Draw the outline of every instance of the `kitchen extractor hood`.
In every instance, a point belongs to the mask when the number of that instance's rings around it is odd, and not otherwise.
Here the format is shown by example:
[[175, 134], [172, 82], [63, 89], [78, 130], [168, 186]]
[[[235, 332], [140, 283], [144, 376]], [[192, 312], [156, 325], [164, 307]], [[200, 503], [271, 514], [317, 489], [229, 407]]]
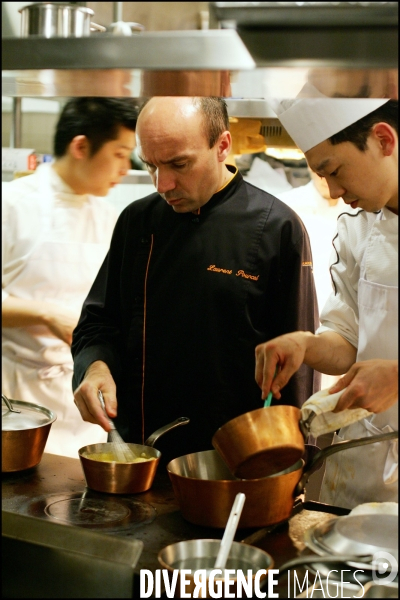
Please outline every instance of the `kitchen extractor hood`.
[[398, 2], [210, 2], [210, 9], [223, 28], [234, 28], [238, 32], [254, 59], [258, 67], [279, 66], [295, 66], [349, 68], [396, 68], [398, 64]]

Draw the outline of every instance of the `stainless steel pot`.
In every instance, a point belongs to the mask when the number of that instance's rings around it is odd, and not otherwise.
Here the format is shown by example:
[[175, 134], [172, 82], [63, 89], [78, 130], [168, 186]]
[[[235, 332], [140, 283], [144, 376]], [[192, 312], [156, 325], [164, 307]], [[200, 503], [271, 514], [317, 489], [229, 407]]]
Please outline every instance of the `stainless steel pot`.
[[40, 463], [45, 447], [52, 423], [56, 420], [56, 415], [51, 411], [43, 406], [18, 400], [10, 400], [2, 394], [2, 399], [5, 405], [2, 409], [2, 472], [11, 472], [24, 470], [35, 466]]
[[330, 455], [343, 450], [386, 440], [395, 439], [398, 435], [398, 431], [337, 443], [321, 450], [306, 463], [301, 458], [290, 467], [272, 476], [255, 479], [238, 479], [234, 477], [218, 453], [213, 450], [190, 454], [172, 460], [166, 467], [173, 486], [174, 492], [184, 518], [198, 525], [221, 528], [225, 526], [236, 494], [242, 492], [247, 496], [238, 527], [263, 527], [281, 522], [289, 518], [292, 512], [295, 497], [302, 492], [311, 473]]
[[30, 4], [20, 9], [21, 17], [21, 37], [40, 36], [47, 38], [60, 37], [80, 37], [89, 36], [91, 31], [106, 31], [106, 28], [90, 21], [94, 13], [91, 9], [82, 6], [58, 3], [48, 3], [47, 2]]
[[95, 491], [118, 494], [134, 494], [147, 491], [152, 485], [161, 456], [161, 452], [153, 447], [157, 439], [162, 435], [176, 427], [188, 424], [190, 420], [186, 417], [181, 417], [162, 427], [153, 433], [146, 441], [144, 445], [140, 444], [128, 443], [129, 447], [136, 457], [143, 454], [152, 459], [144, 462], [107, 462], [91, 458], [91, 454], [113, 453], [113, 443], [101, 443], [85, 446], [78, 451], [87, 486]]
[[[163, 569], [167, 569], [171, 581], [175, 570], [179, 570], [175, 590], [175, 597], [179, 597], [181, 570], [191, 570], [190, 574], [186, 572], [185, 577], [185, 591], [191, 598], [196, 586], [194, 571], [201, 569], [208, 571], [213, 569], [222, 540], [204, 539], [194, 539], [196, 540], [182, 541], [165, 547], [158, 553], [158, 561]], [[274, 563], [272, 557], [266, 552], [260, 549], [241, 542], [233, 542], [225, 569], [241, 570], [245, 575], [250, 568], [252, 572], [253, 583], [258, 571], [262, 569], [266, 571], [260, 578], [261, 586], [267, 575], [267, 571], [272, 568]], [[209, 583], [209, 578], [206, 574], [207, 583], [205, 596], [202, 591], [200, 597], [221, 597], [221, 590], [218, 596], [218, 588], [222, 590], [221, 584], [224, 580], [224, 576], [216, 577], [214, 584]], [[229, 580], [236, 583], [232, 587], [231, 592], [237, 592], [237, 577], [233, 576]], [[210, 595], [209, 586], [214, 595]]]

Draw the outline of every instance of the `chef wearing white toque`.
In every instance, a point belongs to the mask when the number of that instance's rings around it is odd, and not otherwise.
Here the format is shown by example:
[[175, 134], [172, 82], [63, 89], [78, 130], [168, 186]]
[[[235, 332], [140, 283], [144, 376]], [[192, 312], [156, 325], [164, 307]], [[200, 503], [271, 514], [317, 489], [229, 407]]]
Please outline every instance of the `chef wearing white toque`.
[[[260, 345], [256, 350], [256, 379], [265, 398], [271, 388], [275, 398], [280, 398], [280, 391], [303, 362], [323, 373], [342, 376], [330, 390], [331, 394], [343, 390], [335, 411], [360, 407], [367, 409], [374, 415], [341, 429], [332, 442], [363, 437], [398, 429], [398, 138], [397, 101], [384, 99], [329, 99], [307, 85], [295, 100], [278, 100], [271, 103], [283, 125], [305, 155], [311, 169], [327, 181], [332, 199], [340, 197], [354, 209], [340, 216], [334, 241], [335, 255], [330, 267], [334, 290], [321, 311], [321, 326], [314, 335], [307, 332], [294, 332]], [[349, 508], [364, 502], [379, 501], [398, 501], [397, 471], [398, 465], [397, 440], [360, 447], [335, 454], [328, 459], [321, 491], [321, 501]], [[275, 366], [279, 365], [279, 372], [273, 382]]]

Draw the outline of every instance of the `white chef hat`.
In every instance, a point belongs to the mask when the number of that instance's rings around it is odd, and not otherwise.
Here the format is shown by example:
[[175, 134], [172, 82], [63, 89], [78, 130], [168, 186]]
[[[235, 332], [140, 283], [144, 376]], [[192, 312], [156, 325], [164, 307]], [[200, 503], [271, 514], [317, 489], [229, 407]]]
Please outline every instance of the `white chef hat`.
[[321, 93], [313, 86], [307, 83], [302, 89], [296, 98], [286, 99], [279, 98], [269, 99], [269, 103], [284, 127], [296, 144], [304, 153], [375, 110], [386, 103], [389, 99], [353, 98], [330, 98]]

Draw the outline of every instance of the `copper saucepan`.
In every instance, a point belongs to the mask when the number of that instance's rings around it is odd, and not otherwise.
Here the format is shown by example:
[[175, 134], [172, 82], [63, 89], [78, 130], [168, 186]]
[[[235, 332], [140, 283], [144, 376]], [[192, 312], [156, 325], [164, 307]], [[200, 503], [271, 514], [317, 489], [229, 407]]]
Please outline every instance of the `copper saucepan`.
[[311, 473], [330, 455], [343, 450], [373, 443], [398, 438], [398, 431], [337, 443], [321, 450], [306, 463], [301, 458], [287, 469], [272, 476], [256, 479], [238, 479], [234, 477], [222, 459], [215, 450], [205, 451], [186, 455], [175, 459], [168, 463], [167, 470], [183, 517], [190, 522], [203, 526], [221, 528], [225, 527], [235, 497], [240, 491], [246, 495], [246, 500], [239, 523], [239, 528], [264, 527], [281, 522], [289, 518], [292, 512], [295, 497], [301, 493]]
[[302, 421], [300, 409], [293, 406], [279, 405], [255, 410], [241, 415], [229, 421], [217, 430], [212, 439], [212, 444], [232, 472], [236, 477], [250, 479], [265, 477], [283, 471], [295, 463], [303, 456], [305, 449], [305, 441], [309, 433], [309, 427], [315, 414], [311, 415], [306, 421]]
[[56, 419], [56, 414], [44, 406], [19, 400], [10, 400], [2, 393], [2, 401], [6, 404], [2, 409], [2, 472], [15, 472], [34, 467], [40, 463], [52, 424]]
[[144, 445], [131, 443], [127, 444], [135, 456], [145, 455], [149, 459], [144, 462], [108, 462], [91, 458], [91, 454], [113, 454], [113, 444], [108, 442], [89, 445], [81, 448], [78, 452], [87, 485], [91, 489], [101, 492], [119, 494], [135, 494], [148, 490], [152, 485], [161, 456], [161, 452], [153, 447], [159, 437], [172, 429], [189, 423], [190, 419], [186, 417], [181, 417], [162, 427], [153, 433], [146, 441]]

